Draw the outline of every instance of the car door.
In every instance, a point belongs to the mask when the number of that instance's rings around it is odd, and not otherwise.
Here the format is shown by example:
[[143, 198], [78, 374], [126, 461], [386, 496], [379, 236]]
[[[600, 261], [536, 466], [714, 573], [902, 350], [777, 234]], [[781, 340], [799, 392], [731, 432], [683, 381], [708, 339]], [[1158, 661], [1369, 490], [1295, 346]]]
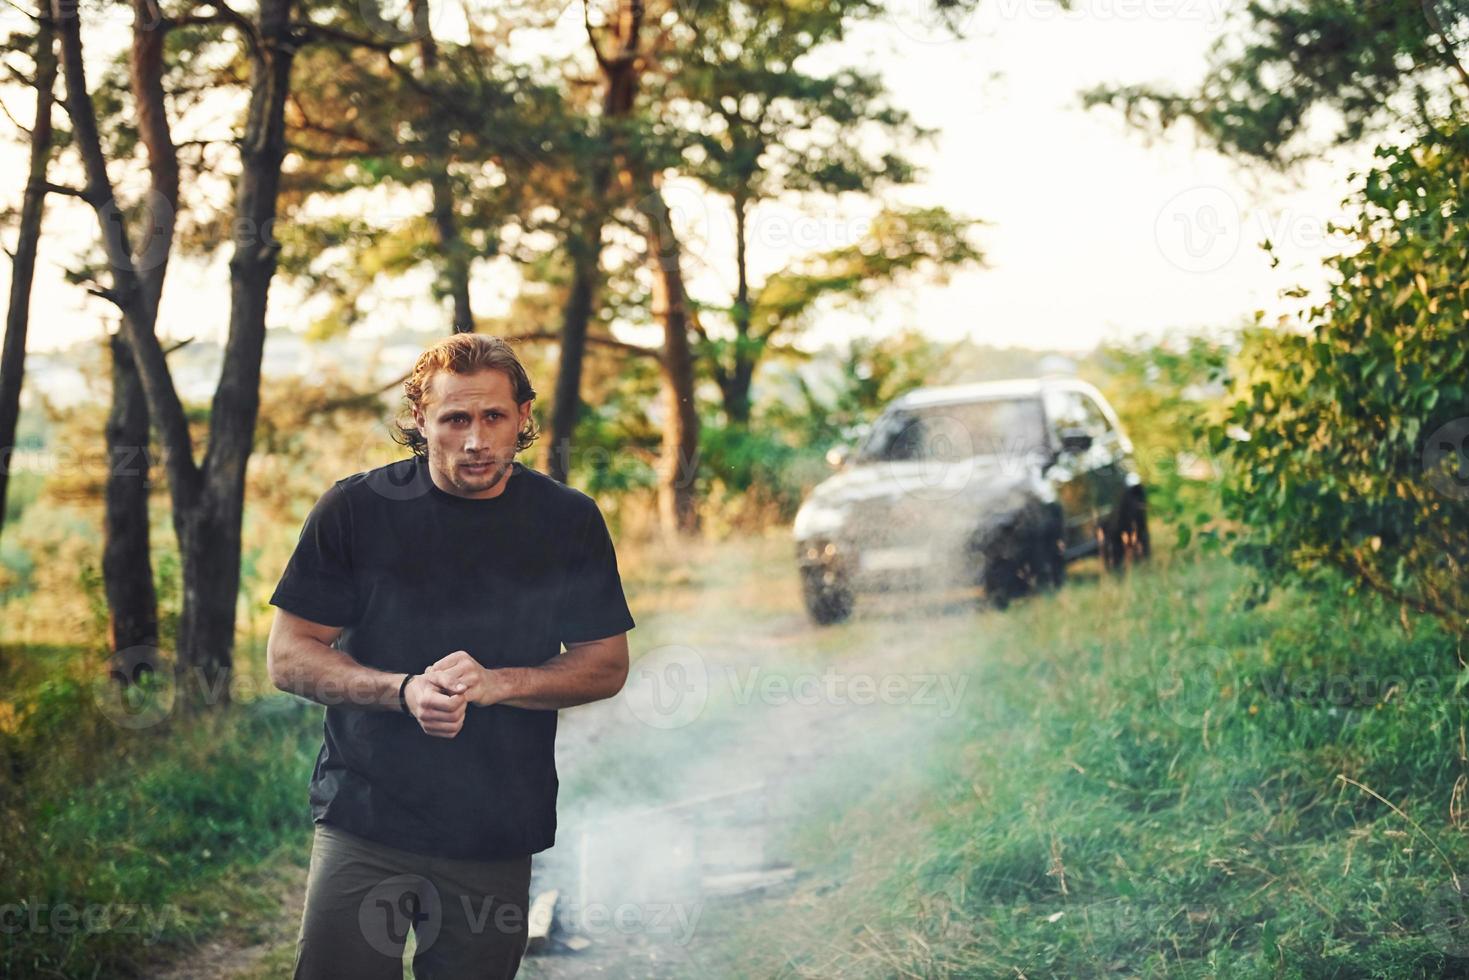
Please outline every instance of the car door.
[[1127, 448], [1118, 429], [1113, 423], [1110, 416], [1089, 392], [1079, 391], [1074, 394], [1079, 399], [1085, 427], [1092, 434], [1093, 444], [1087, 459], [1087, 475], [1092, 488], [1092, 496], [1099, 520], [1105, 520], [1115, 513], [1127, 486]]
[[1067, 389], [1048, 389], [1045, 394], [1044, 401], [1049, 434], [1055, 453], [1045, 475], [1055, 491], [1063, 515], [1065, 547], [1068, 557], [1084, 554], [1096, 547], [1095, 531], [1096, 521], [1095, 488], [1089, 476], [1090, 450], [1077, 451], [1066, 449], [1062, 439], [1068, 431], [1084, 431], [1086, 427], [1086, 409], [1075, 392]]

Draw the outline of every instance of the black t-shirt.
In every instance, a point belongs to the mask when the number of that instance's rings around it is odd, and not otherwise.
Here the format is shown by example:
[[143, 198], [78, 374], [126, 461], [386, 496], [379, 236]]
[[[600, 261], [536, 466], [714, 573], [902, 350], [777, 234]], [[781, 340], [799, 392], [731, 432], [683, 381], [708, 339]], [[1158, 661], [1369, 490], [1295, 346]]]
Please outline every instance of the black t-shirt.
[[[345, 627], [335, 645], [364, 665], [390, 672], [418, 672], [455, 650], [466, 650], [486, 667], [533, 667], [561, 653], [561, 644], [614, 636], [633, 628], [606, 524], [593, 499], [517, 462], [500, 496], [487, 499], [460, 498], [433, 485], [425, 460], [417, 456], [342, 479], [324, 493], [307, 518], [297, 546], [270, 601], [282, 609], [323, 625]], [[425, 734], [411, 715], [397, 711], [328, 704], [323, 743], [310, 784], [312, 818], [392, 847], [442, 857], [493, 860], [536, 853], [555, 843], [557, 781], [554, 758], [557, 711], [469, 705], [461, 731], [451, 740]]]

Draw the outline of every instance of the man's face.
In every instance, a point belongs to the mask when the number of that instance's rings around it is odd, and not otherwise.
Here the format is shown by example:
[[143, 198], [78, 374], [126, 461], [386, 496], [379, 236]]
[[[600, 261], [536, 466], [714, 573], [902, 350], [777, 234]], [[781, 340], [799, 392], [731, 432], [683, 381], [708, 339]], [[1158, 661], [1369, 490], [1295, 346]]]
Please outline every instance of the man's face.
[[532, 402], [516, 403], [509, 374], [494, 368], [467, 374], [439, 371], [431, 376], [418, 408], [414, 412], [417, 427], [426, 439], [430, 475], [440, 488], [463, 497], [484, 498], [498, 496], [515, 457], [518, 435], [529, 417]]

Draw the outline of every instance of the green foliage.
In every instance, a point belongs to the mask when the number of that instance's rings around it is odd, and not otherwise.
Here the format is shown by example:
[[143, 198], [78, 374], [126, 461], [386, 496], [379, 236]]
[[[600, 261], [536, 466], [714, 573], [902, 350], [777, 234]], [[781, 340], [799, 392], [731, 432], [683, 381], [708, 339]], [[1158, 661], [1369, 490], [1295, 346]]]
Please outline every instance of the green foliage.
[[[424, 25], [396, 24], [374, 5], [319, 5], [315, 21], [342, 35], [304, 47], [295, 60], [288, 133], [299, 164], [285, 176], [282, 210], [294, 219], [280, 224], [281, 272], [332, 303], [311, 326], [312, 335], [323, 338], [346, 332], [366, 315], [385, 279], [427, 269], [434, 274], [430, 291], [436, 301], [446, 298], [474, 261], [508, 255], [523, 264], [543, 255], [544, 246], [527, 247], [528, 233], [553, 227], [580, 205], [579, 177], [593, 165], [586, 120], [569, 106], [572, 96], [545, 66], [511, 58], [509, 44], [484, 32], [472, 32], [468, 42], [424, 34], [437, 23], [439, 7], [425, 2], [412, 9], [430, 18]], [[425, 200], [431, 188], [447, 210], [448, 237]], [[384, 45], [383, 58], [367, 57], [353, 36]], [[507, 19], [528, 22], [528, 12], [521, 11]], [[420, 45], [432, 47], [432, 66]]]
[[[309, 834], [303, 794], [319, 739], [319, 712], [291, 697], [277, 696], [187, 723], [175, 719], [150, 729], [120, 731], [102, 720], [90, 684], [68, 677], [45, 682], [26, 699], [20, 731], [6, 733], [5, 747], [23, 749], [30, 773], [3, 802], [0, 825], [0, 858], [9, 897], [23, 922], [33, 914], [42, 928], [9, 930], [0, 951], [0, 972], [7, 976], [80, 975], [123, 977], [145, 975], [144, 964], [165, 946], [188, 946], [240, 916], [262, 914], [270, 905], [228, 886], [233, 877], [300, 844]], [[56, 910], [75, 910], [69, 924]]]
[[760, 416], [761, 423], [792, 434], [794, 443], [820, 455], [836, 445], [854, 443], [887, 403], [912, 388], [938, 381], [956, 349], [966, 345], [940, 343], [913, 329], [883, 338], [856, 338], [838, 353], [837, 369], [826, 375], [795, 373], [788, 378], [795, 390], [790, 397], [773, 401]]
[[[622, 511], [626, 504], [646, 495], [656, 486], [656, 465], [662, 436], [647, 410], [659, 399], [659, 369], [650, 358], [633, 357], [626, 360], [607, 373], [584, 379], [584, 403], [579, 414], [568, 470], [569, 483], [600, 499], [615, 534], [624, 527]], [[588, 369], [607, 370], [604, 364], [589, 358]], [[538, 404], [535, 409], [547, 413], [550, 404]]]
[[1398, 124], [1431, 132], [1433, 115], [1455, 112], [1469, 95], [1469, 79], [1460, 63], [1467, 18], [1462, 4], [1442, 0], [1257, 0], [1237, 7], [1231, 25], [1211, 51], [1208, 71], [1196, 92], [1164, 91], [1145, 85], [1101, 86], [1084, 94], [1087, 105], [1112, 105], [1135, 124], [1160, 131], [1186, 118], [1223, 151], [1276, 163], [1288, 163], [1319, 148], [1305, 145], [1309, 135], [1323, 122], [1333, 142], [1347, 143]]
[[820, 192], [867, 191], [882, 183], [906, 183], [913, 179], [914, 165], [893, 151], [871, 153], [872, 146], [903, 147], [933, 135], [888, 101], [886, 89], [875, 73], [846, 69], [819, 74], [806, 70], [808, 54], [842, 40], [850, 22], [879, 15], [882, 5], [864, 0], [815, 5], [721, 0], [696, 17], [693, 43], [670, 62], [673, 119], [688, 135], [671, 139], [686, 144], [683, 153], [689, 171], [713, 189], [734, 198], [737, 209], [785, 191]]
[[880, 289], [902, 280], [907, 273], [928, 274], [941, 283], [952, 270], [984, 262], [982, 253], [969, 237], [979, 221], [957, 217], [940, 207], [884, 210], [874, 218], [865, 236], [854, 244], [815, 254], [770, 277], [757, 292], [752, 303], [752, 323], [764, 337], [800, 322], [818, 300], [830, 297], [859, 302], [871, 300]]
[[806, 492], [829, 472], [820, 452], [809, 446], [795, 445], [789, 437], [768, 428], [724, 425], [708, 419], [702, 428], [699, 471], [701, 496], [711, 504], [717, 521], [732, 529], [751, 531], [792, 520]]
[[1271, 578], [1287, 574], [1332, 583], [1338, 570], [1351, 589], [1367, 589], [1441, 618], [1461, 633], [1469, 624], [1469, 487], [1465, 484], [1469, 407], [1469, 373], [1465, 369], [1469, 290], [1464, 274], [1469, 251], [1469, 129], [1458, 129], [1412, 146], [1378, 150], [1376, 167], [1365, 177], [1359, 221], [1346, 232], [1352, 248], [1327, 262], [1334, 279], [1325, 303], [1303, 312], [1301, 332], [1260, 330], [1250, 334], [1235, 373], [1235, 398], [1209, 431], [1213, 447], [1233, 464], [1223, 500], [1228, 513], [1249, 528], [1235, 552]]
[[1235, 342], [1198, 334], [1174, 334], [1158, 342], [1104, 343], [1083, 364], [1083, 374], [1092, 375], [1118, 414], [1135, 449], [1135, 459], [1147, 487], [1149, 512], [1156, 521], [1176, 527], [1180, 545], [1189, 543], [1194, 529], [1215, 517], [1220, 474], [1205, 437], [1205, 424], [1224, 393], [1223, 374]]

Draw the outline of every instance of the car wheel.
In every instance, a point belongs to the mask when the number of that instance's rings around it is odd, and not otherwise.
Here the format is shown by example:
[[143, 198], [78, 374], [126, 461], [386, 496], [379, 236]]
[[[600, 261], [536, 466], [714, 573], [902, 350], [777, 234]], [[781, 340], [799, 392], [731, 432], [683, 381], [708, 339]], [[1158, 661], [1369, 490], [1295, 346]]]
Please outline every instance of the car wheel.
[[1066, 576], [1066, 565], [1062, 540], [1059, 531], [1053, 534], [1042, 534], [1035, 544], [1036, 566], [1037, 570], [1035, 580], [1038, 589], [1042, 591], [1052, 591], [1059, 588], [1064, 584]]
[[1112, 571], [1122, 571], [1150, 556], [1150, 541], [1146, 501], [1140, 490], [1125, 495], [1119, 505], [1112, 521], [1102, 534], [1101, 549], [1104, 567]]
[[819, 570], [802, 573], [803, 599], [809, 617], [816, 625], [830, 625], [844, 621], [850, 617], [855, 604], [855, 598], [849, 586], [838, 576], [835, 581], [826, 581], [827, 576]]
[[995, 609], [1005, 610], [1014, 599], [1024, 594], [1025, 589], [1016, 562], [1007, 556], [996, 554], [988, 557], [985, 562], [982, 583], [985, 601]]
[[1013, 600], [1033, 592], [1048, 591], [1062, 584], [1065, 574], [1064, 557], [1061, 550], [1059, 537], [1042, 530], [1023, 538], [1018, 536], [1002, 540], [984, 555], [981, 583], [986, 601], [996, 609], [1005, 609]]

